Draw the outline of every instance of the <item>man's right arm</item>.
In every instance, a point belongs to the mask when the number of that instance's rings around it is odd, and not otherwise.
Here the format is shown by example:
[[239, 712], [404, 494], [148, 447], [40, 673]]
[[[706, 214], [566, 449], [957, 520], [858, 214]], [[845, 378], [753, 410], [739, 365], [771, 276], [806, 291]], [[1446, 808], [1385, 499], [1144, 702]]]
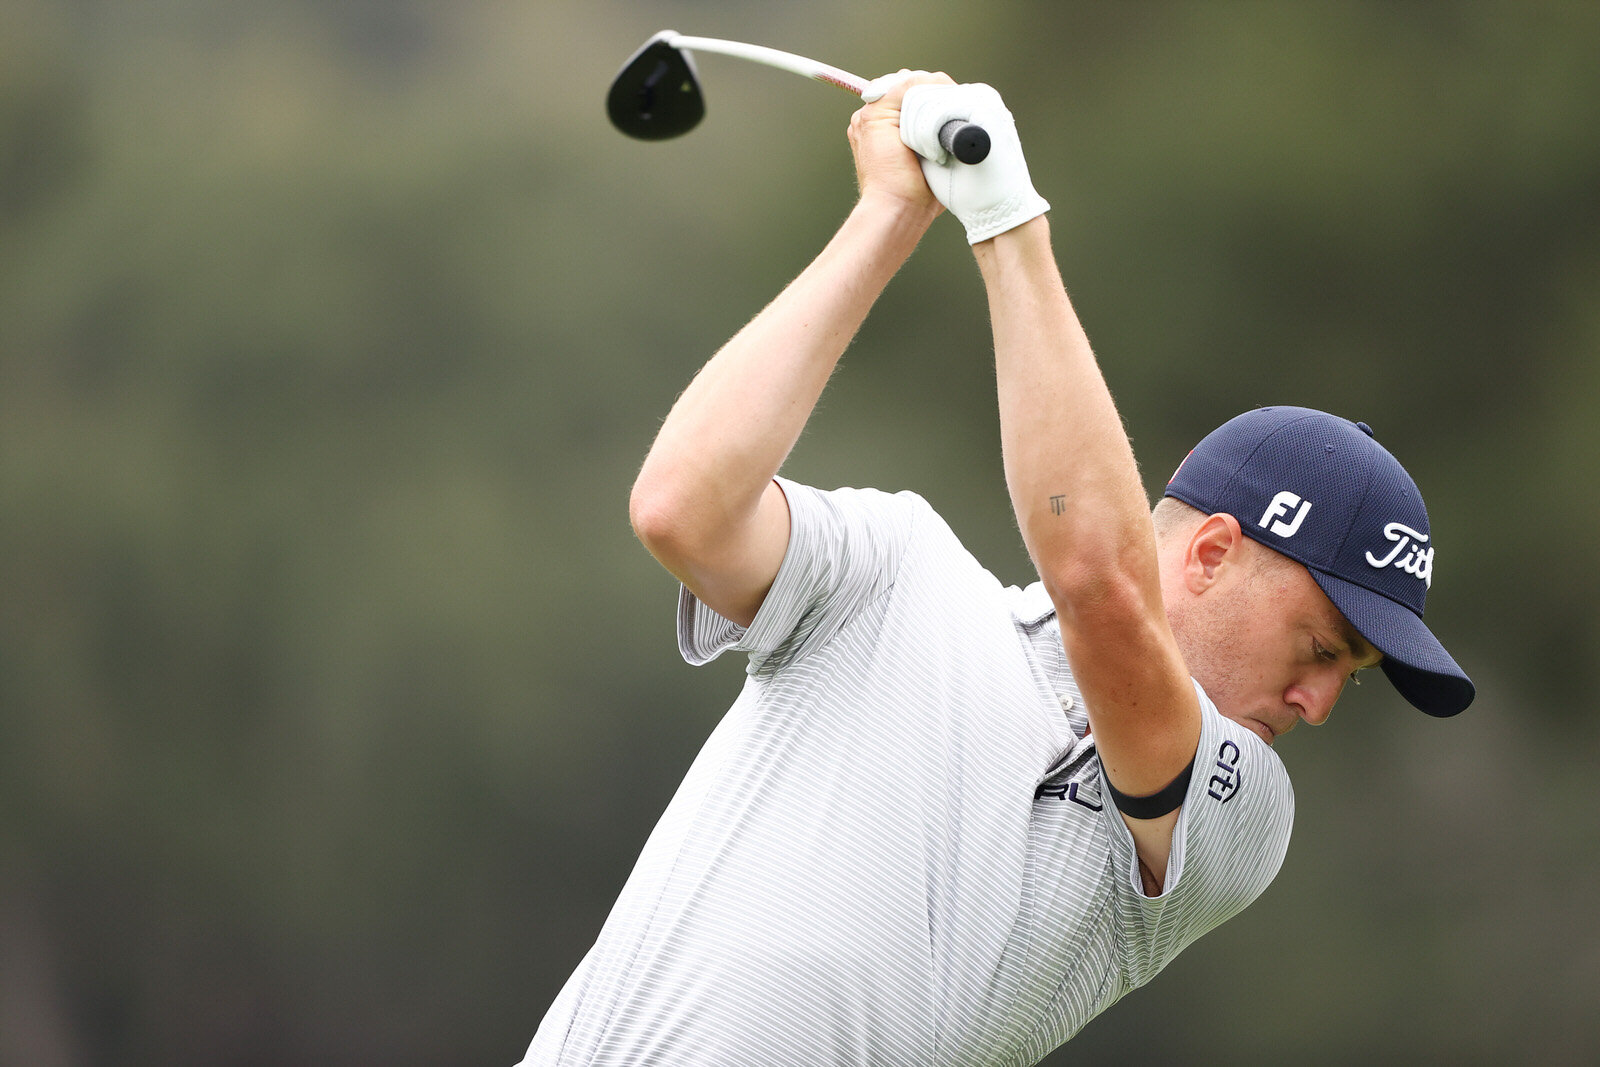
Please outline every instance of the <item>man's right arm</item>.
[[836, 364], [875, 301], [941, 209], [928, 190], [914, 155], [900, 143], [897, 122], [901, 88], [856, 114], [850, 129], [862, 196], [820, 256], [706, 364], [677, 401], [662, 426], [633, 487], [629, 508], [634, 530], [649, 551], [705, 605], [736, 624], [749, 625], [772, 583], [787, 547], [790, 521], [786, 501], [773, 479], [798, 438]]

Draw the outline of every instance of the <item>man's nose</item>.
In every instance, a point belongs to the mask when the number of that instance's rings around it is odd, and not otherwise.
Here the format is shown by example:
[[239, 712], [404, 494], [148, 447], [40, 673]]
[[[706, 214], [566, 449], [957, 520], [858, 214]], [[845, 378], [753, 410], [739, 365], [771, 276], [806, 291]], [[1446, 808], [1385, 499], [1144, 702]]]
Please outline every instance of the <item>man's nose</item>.
[[1313, 678], [1304, 679], [1291, 687], [1285, 695], [1286, 702], [1297, 710], [1298, 716], [1309, 725], [1318, 726], [1327, 721], [1341, 693], [1347, 678], [1344, 674], [1330, 672]]

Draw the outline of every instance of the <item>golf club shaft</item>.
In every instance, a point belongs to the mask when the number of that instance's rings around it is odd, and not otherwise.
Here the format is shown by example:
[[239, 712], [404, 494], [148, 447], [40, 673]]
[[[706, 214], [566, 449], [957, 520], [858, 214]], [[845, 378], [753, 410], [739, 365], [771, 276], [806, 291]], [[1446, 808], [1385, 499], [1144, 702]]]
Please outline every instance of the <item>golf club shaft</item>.
[[[859, 97], [870, 82], [855, 74], [809, 58], [763, 46], [721, 39], [676, 34], [665, 39], [671, 47], [678, 50], [707, 52], [743, 59], [790, 72], [844, 89]], [[975, 124], [958, 119], [946, 123], [939, 132], [939, 141], [944, 150], [963, 163], [976, 164], [986, 158], [990, 144], [987, 132]]]
[[842, 88], [858, 96], [865, 90], [869, 81], [847, 71], [801, 56], [767, 47], [720, 39], [680, 35], [667, 38], [669, 44], [676, 49], [714, 53], [742, 59], [788, 71]]

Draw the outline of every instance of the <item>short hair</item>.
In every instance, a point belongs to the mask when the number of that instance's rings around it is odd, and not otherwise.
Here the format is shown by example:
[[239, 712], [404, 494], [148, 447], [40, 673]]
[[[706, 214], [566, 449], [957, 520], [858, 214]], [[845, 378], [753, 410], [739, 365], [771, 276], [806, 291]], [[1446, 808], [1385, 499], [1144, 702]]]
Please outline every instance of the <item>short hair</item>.
[[1163, 542], [1179, 534], [1189, 534], [1207, 517], [1204, 512], [1174, 497], [1163, 496], [1152, 509], [1152, 520], [1158, 542]]

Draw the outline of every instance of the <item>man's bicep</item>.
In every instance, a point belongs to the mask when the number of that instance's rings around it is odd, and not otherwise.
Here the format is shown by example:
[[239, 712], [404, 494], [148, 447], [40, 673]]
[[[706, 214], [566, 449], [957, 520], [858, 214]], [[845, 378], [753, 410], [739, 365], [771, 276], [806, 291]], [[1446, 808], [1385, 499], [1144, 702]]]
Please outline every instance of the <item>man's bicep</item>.
[[1104, 775], [1117, 794], [1110, 798], [1133, 836], [1138, 856], [1145, 895], [1158, 896], [1166, 884], [1172, 837], [1196, 755], [1201, 726], [1199, 701], [1163, 616], [1156, 626], [1142, 620], [1104, 621], [1094, 634], [1070, 635], [1063, 629], [1068, 658], [1083, 695]]
[[1144, 895], [1159, 896], [1166, 885], [1173, 835], [1195, 762], [1202, 726], [1199, 700], [1163, 611], [1158, 615], [1133, 601], [1121, 611], [1113, 601], [1093, 613], [1075, 611], [1073, 625], [1062, 624], [1065, 651], [1083, 696], [1103, 773], [1112, 789], [1110, 800], [1134, 839]]
[[1112, 604], [1093, 612], [1077, 611], [1063, 615], [1062, 635], [1067, 657], [1083, 696], [1103, 768], [1110, 782], [1119, 792], [1132, 797], [1144, 797], [1167, 788], [1194, 760], [1200, 732], [1200, 708], [1193, 684], [1163, 612]]

